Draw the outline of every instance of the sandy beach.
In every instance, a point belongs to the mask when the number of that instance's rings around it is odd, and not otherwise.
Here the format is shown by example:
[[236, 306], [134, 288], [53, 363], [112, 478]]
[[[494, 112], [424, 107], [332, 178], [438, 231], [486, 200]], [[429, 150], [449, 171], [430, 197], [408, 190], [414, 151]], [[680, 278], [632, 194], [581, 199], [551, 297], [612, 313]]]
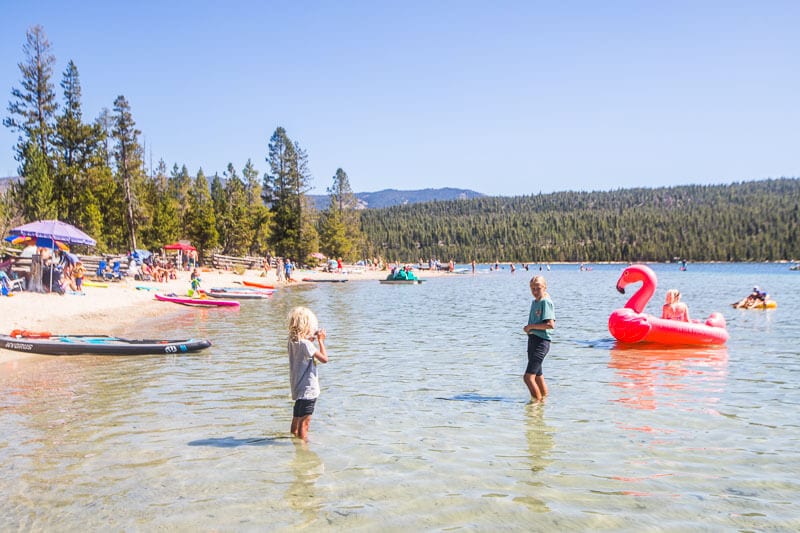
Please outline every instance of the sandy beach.
[[[158, 301], [153, 297], [156, 292], [185, 295], [190, 287], [190, 271], [178, 272], [178, 279], [163, 283], [143, 282], [127, 279], [117, 282], [107, 282], [105, 287], [86, 286], [82, 294], [68, 293], [64, 295], [27, 292], [17, 292], [8, 297], [0, 297], [0, 333], [7, 334], [16, 329], [38, 332], [44, 331], [56, 334], [88, 334], [124, 336], [138, 322], [167, 314], [176, 310], [176, 305]], [[205, 269], [201, 272], [202, 288], [234, 287], [244, 280], [273, 284], [280, 290], [290, 290], [294, 286], [305, 283], [302, 279], [346, 279], [351, 282], [380, 280], [386, 277], [386, 271], [360, 269], [347, 265], [342, 273], [328, 273], [317, 270], [298, 270], [293, 273], [294, 282], [277, 282], [274, 269], [266, 274], [260, 270], [249, 270], [240, 275], [225, 270]], [[0, 349], [0, 362], [44, 356]], [[419, 278], [453, 275], [442, 271], [418, 271]], [[153, 288], [149, 290], [138, 290], [136, 286]]]

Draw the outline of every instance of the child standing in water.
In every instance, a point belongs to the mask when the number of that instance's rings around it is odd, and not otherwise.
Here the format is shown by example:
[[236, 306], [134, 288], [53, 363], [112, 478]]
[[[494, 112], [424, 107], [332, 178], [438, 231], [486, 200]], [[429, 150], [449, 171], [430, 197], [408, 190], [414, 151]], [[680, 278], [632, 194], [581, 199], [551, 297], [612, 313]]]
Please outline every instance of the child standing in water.
[[[307, 441], [310, 422], [320, 390], [316, 362], [327, 363], [328, 359], [324, 341], [326, 334], [325, 330], [319, 328], [318, 319], [310, 309], [303, 307], [296, 307], [289, 314], [289, 328], [288, 350], [290, 369], [290, 382], [292, 397], [295, 401], [291, 429], [291, 434]], [[318, 350], [313, 342], [316, 338], [319, 346]]]
[[555, 316], [554, 305], [546, 289], [546, 279], [539, 274], [530, 280], [530, 287], [534, 300], [531, 305], [528, 322], [522, 329], [528, 336], [527, 350], [528, 358], [528, 364], [523, 379], [530, 393], [532, 399], [541, 402], [548, 392], [542, 369], [542, 363], [550, 348], [551, 336], [550, 330], [555, 328]]

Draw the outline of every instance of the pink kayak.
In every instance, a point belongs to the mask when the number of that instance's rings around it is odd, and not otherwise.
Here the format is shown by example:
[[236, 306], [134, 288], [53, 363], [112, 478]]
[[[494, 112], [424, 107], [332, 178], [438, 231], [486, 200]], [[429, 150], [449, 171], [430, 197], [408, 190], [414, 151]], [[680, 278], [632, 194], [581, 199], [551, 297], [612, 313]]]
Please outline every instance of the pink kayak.
[[218, 299], [198, 298], [194, 298], [186, 296], [179, 296], [172, 294], [155, 294], [156, 300], [165, 301], [191, 306], [208, 307], [218, 306], [216, 307], [231, 307], [240, 305], [239, 301]]

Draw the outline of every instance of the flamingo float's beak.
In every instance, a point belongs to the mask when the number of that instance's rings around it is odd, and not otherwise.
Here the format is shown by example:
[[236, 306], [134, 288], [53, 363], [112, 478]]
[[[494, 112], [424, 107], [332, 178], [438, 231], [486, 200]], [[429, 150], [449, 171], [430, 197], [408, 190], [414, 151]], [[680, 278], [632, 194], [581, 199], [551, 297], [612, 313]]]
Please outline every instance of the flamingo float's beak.
[[625, 294], [625, 288], [618, 285], [616, 288], [619, 293], [621, 294]]

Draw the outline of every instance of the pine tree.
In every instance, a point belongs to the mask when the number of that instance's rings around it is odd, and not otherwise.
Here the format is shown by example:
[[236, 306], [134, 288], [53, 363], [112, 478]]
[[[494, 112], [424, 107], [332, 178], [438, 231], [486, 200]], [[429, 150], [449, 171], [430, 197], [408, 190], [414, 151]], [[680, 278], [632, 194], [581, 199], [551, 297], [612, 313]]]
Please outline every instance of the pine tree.
[[148, 249], [158, 247], [177, 240], [183, 236], [181, 229], [181, 223], [178, 217], [178, 202], [170, 193], [170, 181], [166, 174], [166, 165], [162, 158], [158, 163], [151, 181], [153, 194], [148, 200], [152, 205], [152, 220], [146, 232], [143, 231], [144, 247]]
[[263, 191], [264, 199], [272, 214], [272, 242], [278, 255], [285, 257], [292, 255], [297, 255], [299, 249], [302, 223], [301, 196], [298, 192], [302, 189], [298, 164], [298, 154], [293, 143], [282, 127], [278, 127], [270, 139], [269, 146], [269, 154], [267, 159], [270, 169], [269, 173], [264, 175], [264, 187]]
[[218, 240], [218, 234], [216, 228], [216, 218], [214, 208], [210, 196], [208, 182], [201, 168], [194, 181], [190, 194], [190, 209], [187, 217], [189, 221], [188, 228], [188, 234], [193, 244], [198, 250], [199, 258], [203, 260], [207, 252], [217, 246]]
[[343, 257], [349, 260], [355, 259], [361, 250], [363, 239], [360, 228], [360, 218], [357, 211], [357, 199], [351, 188], [347, 174], [343, 169], [339, 168], [333, 178], [333, 185], [327, 189], [330, 198], [328, 210], [321, 216], [320, 231], [323, 251], [330, 257]]
[[176, 163], [171, 172], [169, 180], [169, 194], [177, 200], [177, 217], [179, 221], [182, 235], [188, 234], [188, 215], [190, 207], [190, 193], [192, 186], [192, 179], [185, 164], [180, 169]]
[[252, 240], [253, 226], [249, 219], [248, 198], [245, 185], [237, 174], [233, 164], [228, 163], [224, 188], [224, 195], [226, 206], [226, 215], [225, 226], [227, 234], [223, 253], [235, 255], [246, 255], [249, 251], [249, 245]]
[[57, 119], [53, 144], [56, 152], [55, 159], [56, 163], [55, 182], [56, 201], [61, 218], [72, 223], [78, 223], [80, 218], [86, 207], [81, 204], [82, 191], [87, 185], [87, 173], [90, 166], [105, 165], [105, 157], [102, 151], [104, 133], [99, 125], [84, 124], [82, 117], [80, 77], [76, 65], [70, 61], [61, 83], [64, 93], [64, 112]]
[[294, 194], [297, 200], [298, 217], [300, 230], [294, 254], [294, 258], [298, 261], [304, 261], [307, 256], [319, 249], [319, 235], [317, 230], [318, 214], [313, 201], [307, 195], [312, 177], [310, 171], [307, 152], [295, 141], [295, 152], [297, 156], [297, 163], [293, 172], [292, 185]]
[[52, 81], [53, 69], [56, 60], [51, 51], [51, 46], [42, 27], [37, 25], [30, 28], [26, 33], [26, 43], [22, 46], [26, 62], [19, 63], [18, 67], [22, 75], [21, 88], [12, 88], [12, 95], [16, 100], [9, 103], [8, 110], [11, 115], [3, 119], [3, 125], [19, 133], [16, 156], [18, 161], [23, 162], [26, 145], [31, 142], [36, 144], [39, 152], [47, 159], [51, 154], [50, 140], [54, 130], [54, 118], [58, 107]]
[[138, 137], [141, 133], [135, 126], [129, 103], [124, 96], [119, 95], [114, 102], [114, 126], [112, 133], [115, 143], [114, 155], [116, 164], [117, 178], [121, 184], [124, 192], [125, 204], [125, 220], [127, 228], [129, 249], [133, 250], [137, 248], [136, 239], [136, 232], [142, 218], [142, 211], [137, 195], [140, 183], [143, 177], [143, 171], [142, 150], [138, 142]]
[[270, 235], [269, 230], [271, 218], [269, 209], [265, 206], [262, 197], [262, 188], [259, 178], [259, 173], [249, 158], [246, 164], [242, 171], [246, 189], [248, 208], [248, 219], [252, 229], [250, 242], [248, 247], [251, 254], [264, 255], [268, 252], [267, 241]]
[[26, 220], [49, 219], [56, 218], [56, 205], [54, 201], [54, 184], [49, 172], [47, 159], [40, 149], [38, 144], [31, 142], [24, 146], [22, 157], [23, 163], [22, 174], [25, 178], [24, 187], [24, 192], [21, 196], [21, 201], [23, 216]]
[[[52, 82], [53, 68], [55, 57], [51, 52], [51, 46], [41, 26], [37, 25], [30, 28], [26, 33], [26, 42], [23, 46], [25, 61], [18, 64], [21, 75], [21, 88], [12, 88], [13, 99], [8, 106], [9, 115], [3, 119], [3, 125], [18, 133], [15, 158], [20, 164], [20, 173], [26, 179], [18, 186], [15, 194], [24, 206], [22, 210], [25, 217], [31, 217], [33, 212], [47, 213], [52, 217], [57, 216], [57, 207], [54, 195], [53, 168], [50, 158], [52, 136], [54, 128], [54, 117], [58, 107]], [[31, 156], [36, 160], [27, 160]], [[46, 202], [35, 206], [37, 202]]]

